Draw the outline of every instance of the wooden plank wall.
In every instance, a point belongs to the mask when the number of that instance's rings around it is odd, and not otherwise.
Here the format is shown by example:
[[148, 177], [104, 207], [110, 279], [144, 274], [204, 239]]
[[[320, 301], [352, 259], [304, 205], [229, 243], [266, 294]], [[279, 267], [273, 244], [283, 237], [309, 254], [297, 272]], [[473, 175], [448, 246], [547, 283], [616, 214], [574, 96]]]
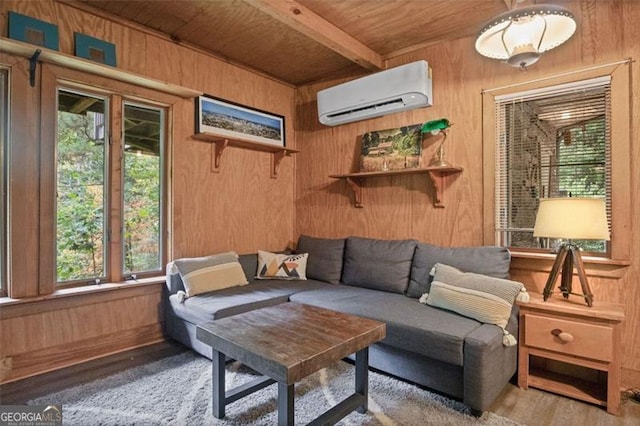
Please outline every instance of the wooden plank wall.
[[[162, 339], [161, 284], [97, 294], [64, 297], [65, 303], [43, 296], [42, 288], [51, 288], [51, 283], [41, 284], [33, 260], [53, 253], [39, 253], [38, 222], [40, 197], [38, 182], [38, 126], [14, 128], [11, 145], [33, 147], [14, 151], [22, 156], [12, 158], [12, 187], [25, 201], [12, 217], [12, 256], [16, 259], [12, 283], [20, 295], [33, 297], [29, 303], [0, 307], [0, 365], [14, 365], [12, 370], [1, 369], [0, 382], [12, 380]], [[212, 145], [191, 139], [194, 129], [194, 99], [178, 100], [172, 107], [171, 197], [169, 258], [196, 256], [231, 250], [241, 253], [284, 249], [294, 237], [294, 158], [282, 159], [278, 179], [270, 178], [270, 154], [230, 147], [225, 151], [220, 173], [211, 172]], [[67, 4], [50, 1], [2, 1], [0, 5], [0, 34], [7, 36], [7, 11], [13, 11], [57, 24], [60, 32], [60, 51], [73, 55], [73, 32], [81, 32], [116, 44], [118, 68], [163, 81], [180, 85], [235, 102], [285, 116], [287, 146], [296, 147], [293, 125], [295, 88], [181, 45], [131, 25], [90, 14]], [[0, 55], [0, 61], [7, 65], [16, 63], [14, 71], [24, 79], [27, 60]], [[29, 116], [16, 95], [12, 110], [15, 123], [28, 123], [19, 119], [18, 115]], [[38, 96], [25, 82], [11, 89], [29, 96]]]
[[[565, 5], [577, 15], [578, 29], [573, 38], [560, 48], [544, 54], [537, 64], [522, 72], [497, 61], [485, 59], [474, 51], [474, 38], [436, 44], [389, 61], [390, 67], [422, 59], [427, 60], [433, 70], [433, 107], [330, 128], [318, 124], [315, 100], [317, 90], [343, 82], [335, 81], [300, 87], [297, 94], [297, 137], [300, 153], [297, 158], [296, 191], [296, 232], [322, 237], [341, 237], [352, 235], [382, 238], [414, 238], [435, 244], [458, 246], [492, 243], [492, 236], [483, 237], [483, 193], [494, 188], [483, 188], [482, 90], [526, 81], [631, 57], [637, 60], [640, 56], [640, 2], [574, 0]], [[425, 175], [377, 178], [365, 181], [363, 192], [364, 209], [353, 208], [353, 195], [345, 182], [332, 179], [327, 175], [358, 171], [359, 138], [364, 132], [424, 122], [446, 116], [453, 124], [446, 144], [447, 160], [465, 169], [462, 173], [449, 181], [443, 197], [444, 209], [433, 208], [433, 188]], [[640, 128], [637, 112], [640, 108], [640, 95], [638, 91], [637, 64], [633, 64], [632, 97], [631, 210], [632, 214], [630, 234], [619, 237], [632, 239], [631, 266], [593, 267], [591, 283], [597, 299], [626, 304], [623, 344], [624, 386], [640, 386], [640, 288], [635, 279], [640, 273], [640, 179], [640, 145], [637, 138]], [[515, 258], [512, 276], [523, 281], [530, 289], [542, 291], [552, 262], [539, 262]], [[428, 162], [436, 146], [425, 138], [423, 160]]]

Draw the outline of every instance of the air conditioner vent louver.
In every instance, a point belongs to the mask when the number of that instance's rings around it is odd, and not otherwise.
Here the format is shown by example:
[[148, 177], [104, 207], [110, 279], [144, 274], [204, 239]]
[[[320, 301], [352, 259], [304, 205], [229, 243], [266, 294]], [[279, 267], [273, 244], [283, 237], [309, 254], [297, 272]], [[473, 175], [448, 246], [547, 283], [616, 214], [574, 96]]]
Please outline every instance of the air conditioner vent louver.
[[356, 108], [349, 110], [327, 115], [328, 117], [333, 118], [358, 113], [363, 111], [372, 110], [383, 107], [392, 105], [397, 106], [404, 106], [404, 101], [400, 98], [394, 100], [378, 103], [364, 107]]
[[418, 108], [432, 106], [432, 83], [430, 70], [426, 61], [419, 61], [383, 71], [320, 91], [317, 97], [319, 120], [322, 124], [332, 126]]

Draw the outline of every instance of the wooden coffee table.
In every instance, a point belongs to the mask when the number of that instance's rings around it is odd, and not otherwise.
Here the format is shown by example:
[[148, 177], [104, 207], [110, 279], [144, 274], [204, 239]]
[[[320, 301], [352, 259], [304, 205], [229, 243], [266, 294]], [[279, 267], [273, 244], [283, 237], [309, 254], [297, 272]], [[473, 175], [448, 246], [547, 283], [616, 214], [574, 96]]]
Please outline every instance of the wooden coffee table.
[[[356, 353], [355, 392], [312, 422], [311, 424], [334, 424], [354, 410], [364, 414], [367, 410], [368, 386], [368, 347], [386, 336], [386, 325], [380, 322], [313, 306], [289, 302], [277, 306], [263, 308], [197, 326], [197, 338], [212, 347], [213, 377], [213, 413], [216, 418], [224, 418], [226, 405], [253, 393], [273, 383], [278, 383], [278, 425], [294, 425], [294, 384], [314, 372], [351, 354]], [[231, 390], [225, 391], [225, 355], [242, 363], [265, 376]]]

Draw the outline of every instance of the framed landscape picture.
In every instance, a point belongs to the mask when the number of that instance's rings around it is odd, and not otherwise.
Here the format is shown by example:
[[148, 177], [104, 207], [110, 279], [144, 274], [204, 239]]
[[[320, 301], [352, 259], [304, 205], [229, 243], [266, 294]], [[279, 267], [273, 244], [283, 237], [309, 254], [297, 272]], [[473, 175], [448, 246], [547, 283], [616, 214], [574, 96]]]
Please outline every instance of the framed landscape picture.
[[422, 140], [422, 124], [411, 125], [393, 129], [374, 131], [363, 134], [361, 141], [361, 157], [360, 172], [370, 172], [419, 168], [421, 164]]
[[207, 95], [196, 97], [196, 133], [208, 133], [228, 138], [274, 145], [285, 147], [285, 122], [283, 116], [247, 107]]

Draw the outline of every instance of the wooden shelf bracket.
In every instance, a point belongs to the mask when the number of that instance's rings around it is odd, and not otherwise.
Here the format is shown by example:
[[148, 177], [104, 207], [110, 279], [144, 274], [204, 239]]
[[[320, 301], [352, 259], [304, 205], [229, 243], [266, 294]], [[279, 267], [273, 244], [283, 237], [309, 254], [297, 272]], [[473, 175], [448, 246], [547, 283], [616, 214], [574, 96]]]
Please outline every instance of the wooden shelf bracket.
[[362, 199], [362, 190], [361, 183], [360, 179], [351, 178], [350, 176], [345, 179], [352, 189], [354, 194], [354, 206], [357, 208], [363, 208]]
[[292, 150], [284, 149], [280, 151], [276, 151], [271, 153], [271, 178], [277, 179], [279, 171], [280, 164], [283, 158], [297, 152]]
[[445, 207], [442, 201], [442, 192], [444, 177], [442, 173], [434, 171], [429, 171], [428, 174], [432, 182], [434, 189], [435, 200], [434, 201], [434, 207], [441, 208]]
[[221, 158], [224, 151], [227, 147], [229, 143], [229, 139], [225, 139], [214, 142], [212, 149], [213, 153], [212, 164], [212, 172], [219, 173], [220, 171]]

